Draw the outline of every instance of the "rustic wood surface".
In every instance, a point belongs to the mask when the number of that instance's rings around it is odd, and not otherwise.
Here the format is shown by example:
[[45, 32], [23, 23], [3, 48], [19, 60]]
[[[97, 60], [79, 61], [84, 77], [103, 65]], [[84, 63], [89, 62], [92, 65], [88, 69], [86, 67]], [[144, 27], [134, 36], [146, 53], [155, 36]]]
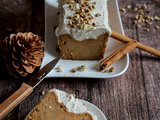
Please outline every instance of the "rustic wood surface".
[[[40, 101], [43, 96], [40, 92], [44, 91], [46, 92], [53, 88], [63, 90], [69, 93], [75, 93], [78, 98], [83, 99], [92, 103], [102, 110], [108, 120], [160, 120], [160, 58], [154, 56], [148, 53], [142, 51], [138, 49], [134, 49], [130, 54], [130, 62], [129, 67], [126, 72], [122, 75], [118, 77], [107, 79], [100, 79], [66, 78], [54, 78], [46, 79], [36, 87], [32, 93], [21, 103], [11, 112], [2, 120], [23, 120], [29, 111]], [[15, 33], [19, 31], [31, 31], [39, 35], [44, 39], [44, 1], [42, 0], [37, 1], [33, 0], [0, 0], [0, 40], [2, 40], [11, 33]], [[126, 12], [120, 12], [125, 33], [125, 35], [135, 39], [140, 42], [144, 44], [155, 48], [160, 50], [160, 30], [155, 30], [154, 25], [156, 24], [160, 26], [160, 21], [154, 21], [152, 25], [145, 25], [141, 28], [139, 28], [133, 23], [133, 19], [136, 14], [133, 9], [136, 5], [143, 4], [147, 4], [148, 8], [146, 8], [152, 12], [148, 13], [152, 16], [160, 16], [160, 0], [118, 0], [119, 6], [120, 8], [124, 8], [128, 5], [132, 5], [132, 9], [126, 9]], [[0, 103], [1, 103], [19, 88], [23, 80], [18, 80], [11, 77], [7, 77], [1, 74], [0, 75]], [[150, 32], [143, 31], [143, 28], [150, 28]], [[81, 88], [80, 92], [76, 91]]]

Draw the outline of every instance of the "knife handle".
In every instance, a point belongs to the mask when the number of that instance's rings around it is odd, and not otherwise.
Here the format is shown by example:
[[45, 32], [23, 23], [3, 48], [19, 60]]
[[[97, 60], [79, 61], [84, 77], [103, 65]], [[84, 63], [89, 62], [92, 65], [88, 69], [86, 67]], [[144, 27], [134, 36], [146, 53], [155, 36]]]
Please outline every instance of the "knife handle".
[[33, 91], [33, 88], [25, 83], [23, 83], [19, 89], [8, 98], [2, 103], [0, 105], [0, 120], [6, 115], [14, 108], [24, 99]]

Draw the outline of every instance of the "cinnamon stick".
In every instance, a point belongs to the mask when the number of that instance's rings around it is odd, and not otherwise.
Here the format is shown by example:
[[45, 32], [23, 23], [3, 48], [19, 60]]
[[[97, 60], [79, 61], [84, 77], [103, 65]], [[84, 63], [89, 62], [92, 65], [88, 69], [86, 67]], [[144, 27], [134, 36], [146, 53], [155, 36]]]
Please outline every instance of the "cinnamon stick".
[[[138, 48], [145, 51], [155, 55], [159, 57], [160, 57], [160, 51], [151, 47], [144, 45], [138, 42], [137, 48]], [[112, 32], [111, 37], [125, 43], [129, 42], [135, 40], [128, 37], [124, 36], [123, 35], [116, 32], [112, 30]]]
[[101, 62], [100, 65], [100, 70], [104, 70], [105, 69], [114, 63], [125, 55], [136, 47], [137, 47], [138, 43], [138, 42], [134, 40], [132, 41], [131, 41], [121, 48], [116, 51], [108, 57]]

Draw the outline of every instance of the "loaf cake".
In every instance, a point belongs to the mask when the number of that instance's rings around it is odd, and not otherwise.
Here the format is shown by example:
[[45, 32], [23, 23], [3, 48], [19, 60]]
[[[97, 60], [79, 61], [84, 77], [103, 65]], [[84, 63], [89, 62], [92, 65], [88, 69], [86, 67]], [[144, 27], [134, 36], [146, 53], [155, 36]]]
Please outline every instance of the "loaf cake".
[[103, 58], [107, 45], [108, 39], [111, 34], [111, 30], [108, 23], [108, 15], [107, 4], [107, 0], [59, 0], [59, 12], [60, 10], [59, 19], [59, 24], [55, 32], [58, 39], [58, 42], [61, 54], [63, 59], [82, 60], [98, 60]]
[[29, 116], [28, 114], [28, 119], [31, 120], [97, 120], [97, 117], [90, 111], [86, 108], [84, 104], [73, 96], [73, 94], [68, 94], [63, 91], [57, 90], [58, 89], [54, 89], [47, 93], [47, 94], [33, 110], [31, 114]]

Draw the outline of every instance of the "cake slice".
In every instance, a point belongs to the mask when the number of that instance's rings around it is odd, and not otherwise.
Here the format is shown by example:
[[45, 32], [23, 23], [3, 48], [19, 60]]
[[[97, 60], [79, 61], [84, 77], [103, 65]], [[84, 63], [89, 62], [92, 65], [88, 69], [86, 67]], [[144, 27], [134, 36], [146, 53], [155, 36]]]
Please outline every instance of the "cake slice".
[[73, 96], [73, 94], [68, 94], [62, 91], [55, 89], [54, 89], [47, 93], [47, 94], [33, 110], [33, 111], [29, 116], [28, 114], [28, 119], [31, 120], [97, 120], [97, 117], [90, 111], [86, 108], [84, 104]]
[[105, 0], [59, 0], [59, 12], [60, 10], [59, 19], [59, 24], [57, 29], [56, 30], [56, 35], [58, 39], [58, 42], [61, 54], [63, 59], [84, 60], [98, 60], [103, 58], [107, 45], [108, 39], [111, 34], [111, 30], [108, 23], [108, 18], [107, 1]]

